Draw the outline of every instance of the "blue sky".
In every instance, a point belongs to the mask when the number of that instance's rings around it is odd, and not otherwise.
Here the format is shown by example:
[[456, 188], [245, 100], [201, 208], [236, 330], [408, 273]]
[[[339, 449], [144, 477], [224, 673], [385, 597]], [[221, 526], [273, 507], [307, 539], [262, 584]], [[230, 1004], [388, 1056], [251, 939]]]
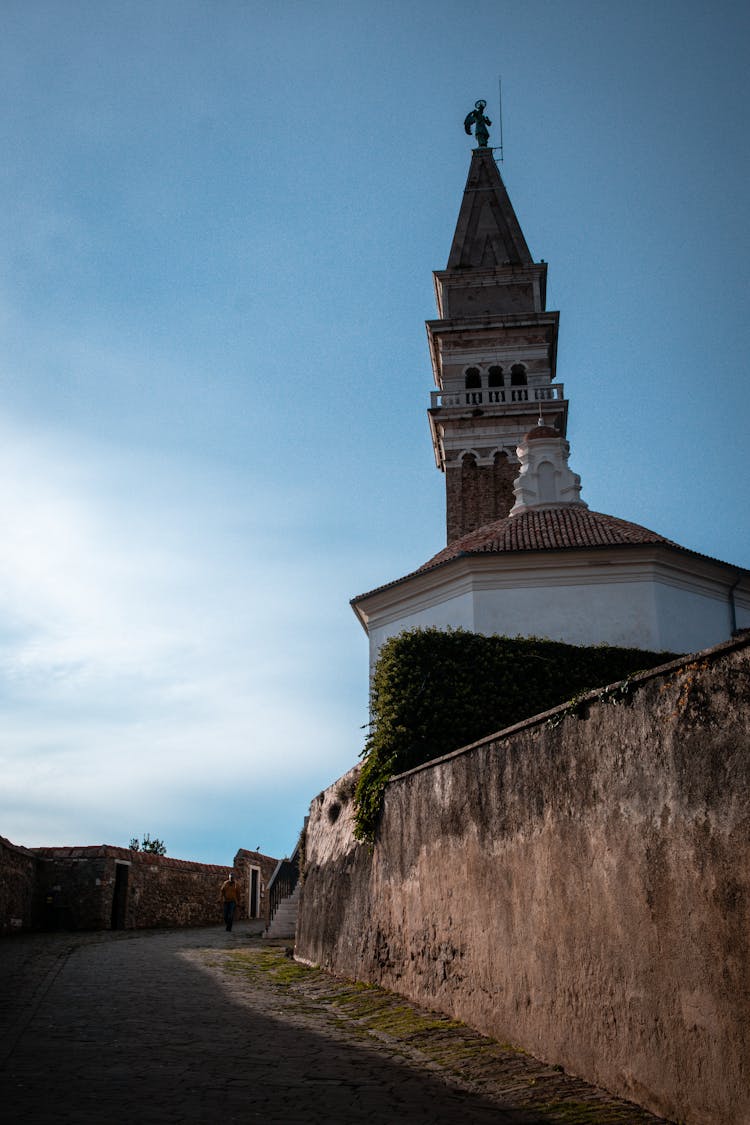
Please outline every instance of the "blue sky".
[[6, 2], [0, 15], [0, 521], [1, 834], [21, 844], [116, 843], [145, 832], [165, 838], [170, 854], [226, 863], [241, 845], [281, 856], [292, 848], [311, 797], [357, 760], [367, 709], [367, 645], [347, 600], [420, 565], [444, 544], [444, 480], [434, 467], [425, 412], [432, 383], [423, 322], [435, 315], [431, 271], [445, 267], [473, 142], [463, 134], [462, 118], [481, 96], [493, 118], [502, 73], [506, 184], [533, 254], [550, 262], [548, 305], [561, 311], [558, 375], [571, 401], [571, 462], [590, 507], [645, 524], [691, 548], [750, 568], [748, 235], [750, 14], [745, 3], [419, 0], [340, 2]]

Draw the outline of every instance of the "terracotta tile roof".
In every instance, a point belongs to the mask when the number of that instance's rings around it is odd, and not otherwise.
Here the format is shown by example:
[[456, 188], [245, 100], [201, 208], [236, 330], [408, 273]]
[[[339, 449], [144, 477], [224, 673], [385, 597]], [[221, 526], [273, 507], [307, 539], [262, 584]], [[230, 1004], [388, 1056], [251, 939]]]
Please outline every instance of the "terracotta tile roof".
[[454, 541], [419, 568], [418, 572], [428, 569], [454, 558], [469, 554], [598, 547], [613, 545], [638, 545], [659, 543], [674, 547], [679, 545], [644, 527], [606, 514], [594, 512], [582, 507], [567, 506], [563, 508], [540, 509], [505, 518], [484, 526]]
[[204, 864], [197, 861], [179, 859], [168, 856], [152, 853], [135, 851], [115, 845], [81, 845], [79, 846], [44, 846], [27, 849], [31, 854], [41, 859], [68, 859], [77, 860], [102, 858], [107, 859], [121, 859], [131, 861], [143, 866], [188, 870], [199, 870], [225, 875], [233, 869], [231, 865]]
[[[645, 527], [610, 515], [572, 506], [558, 508], [540, 509], [505, 518], [483, 526], [452, 542], [416, 570], [400, 578], [357, 596], [350, 601], [352, 605], [371, 595], [398, 585], [420, 574], [466, 556], [599, 548], [617, 546], [662, 545], [694, 558], [702, 558], [726, 567], [730, 565], [684, 547]], [[731, 567], [740, 574], [744, 568]]]

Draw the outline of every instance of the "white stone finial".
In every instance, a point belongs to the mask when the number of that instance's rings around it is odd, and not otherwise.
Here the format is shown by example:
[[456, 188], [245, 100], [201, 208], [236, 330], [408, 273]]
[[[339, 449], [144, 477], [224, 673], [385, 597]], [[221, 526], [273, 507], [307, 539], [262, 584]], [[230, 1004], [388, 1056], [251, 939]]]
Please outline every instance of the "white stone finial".
[[573, 506], [587, 509], [587, 504], [580, 500], [581, 483], [579, 475], [572, 472], [568, 466], [569, 444], [554, 428], [545, 426], [541, 417], [535, 430], [530, 431], [516, 450], [522, 467], [514, 483], [515, 503], [510, 513], [511, 517], [529, 510]]

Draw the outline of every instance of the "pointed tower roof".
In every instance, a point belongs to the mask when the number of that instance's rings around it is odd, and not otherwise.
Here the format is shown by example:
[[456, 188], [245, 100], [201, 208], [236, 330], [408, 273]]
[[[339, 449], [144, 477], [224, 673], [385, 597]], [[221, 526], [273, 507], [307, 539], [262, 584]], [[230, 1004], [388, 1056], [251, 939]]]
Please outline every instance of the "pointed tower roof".
[[467, 268], [498, 267], [510, 264], [531, 265], [532, 258], [491, 150], [487, 148], [476, 148], [472, 154], [472, 159], [447, 266], [447, 270]]

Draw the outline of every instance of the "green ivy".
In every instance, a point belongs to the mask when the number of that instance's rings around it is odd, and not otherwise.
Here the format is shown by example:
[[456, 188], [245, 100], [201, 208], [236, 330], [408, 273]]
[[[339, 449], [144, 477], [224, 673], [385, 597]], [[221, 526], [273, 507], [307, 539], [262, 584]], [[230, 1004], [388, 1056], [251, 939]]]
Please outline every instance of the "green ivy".
[[411, 629], [386, 641], [380, 652], [371, 687], [369, 733], [362, 753], [363, 763], [355, 795], [355, 837], [372, 843], [386, 786], [391, 777], [556, 706], [588, 690], [622, 679], [672, 659], [673, 654], [603, 646], [582, 647], [534, 638], [489, 637], [461, 630]]

